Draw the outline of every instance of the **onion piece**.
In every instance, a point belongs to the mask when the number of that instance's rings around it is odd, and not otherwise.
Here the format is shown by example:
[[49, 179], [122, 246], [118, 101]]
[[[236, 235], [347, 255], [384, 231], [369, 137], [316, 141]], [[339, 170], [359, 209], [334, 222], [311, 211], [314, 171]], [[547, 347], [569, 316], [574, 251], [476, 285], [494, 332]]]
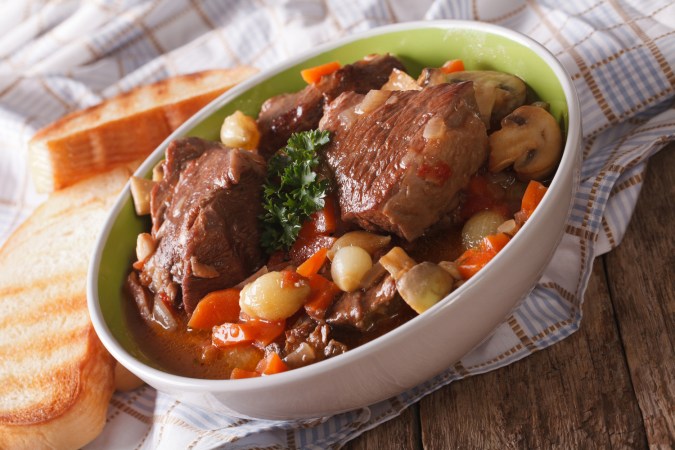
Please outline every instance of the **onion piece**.
[[442, 118], [437, 116], [433, 116], [427, 123], [424, 128], [423, 133], [424, 140], [440, 139], [447, 131], [446, 125]]
[[178, 328], [178, 323], [174, 315], [173, 311], [160, 299], [156, 299], [154, 302], [152, 317], [154, 321], [167, 330], [174, 330]]
[[356, 114], [362, 115], [363, 114], [368, 114], [384, 104], [391, 94], [391, 91], [377, 90], [370, 90], [365, 96], [359, 105], [356, 106], [354, 110]]
[[345, 234], [336, 240], [327, 253], [327, 257], [332, 261], [337, 251], [344, 247], [351, 246], [355, 246], [360, 247], [367, 251], [372, 257], [375, 253], [388, 245], [391, 241], [391, 237], [378, 235], [365, 231], [353, 231]]
[[392, 91], [421, 90], [422, 88], [416, 81], [416, 80], [406, 73], [398, 69], [394, 68], [387, 82], [382, 86], [381, 90]]
[[301, 367], [310, 364], [316, 360], [316, 353], [313, 347], [306, 343], [307, 342], [302, 342], [297, 348], [283, 358], [283, 361], [290, 366], [294, 368]]
[[130, 177], [130, 188], [136, 214], [140, 216], [150, 214], [150, 195], [155, 183], [151, 180], [134, 176]]
[[348, 292], [352, 292], [358, 289], [363, 278], [372, 268], [372, 260], [368, 252], [362, 248], [357, 246], [347, 246], [340, 249], [334, 256], [331, 267], [331, 275], [334, 283], [343, 291]]
[[491, 210], [485, 210], [474, 214], [464, 225], [461, 232], [463, 245], [465, 249], [477, 247], [485, 236], [496, 233], [497, 228], [507, 219], [499, 213]]

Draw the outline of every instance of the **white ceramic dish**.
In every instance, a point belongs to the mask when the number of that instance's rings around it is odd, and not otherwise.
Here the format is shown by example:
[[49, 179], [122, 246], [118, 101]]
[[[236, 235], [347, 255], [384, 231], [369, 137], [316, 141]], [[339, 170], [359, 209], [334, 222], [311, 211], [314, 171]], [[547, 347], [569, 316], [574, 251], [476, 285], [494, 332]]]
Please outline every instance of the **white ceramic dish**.
[[400, 56], [412, 71], [453, 58], [462, 58], [469, 69], [491, 68], [517, 74], [542, 98], [550, 103], [553, 111], [566, 125], [566, 140], [563, 157], [551, 186], [535, 213], [511, 242], [484, 270], [425, 313], [376, 340], [336, 357], [313, 365], [268, 377], [236, 380], [208, 380], [187, 378], [164, 372], [147, 360], [134, 343], [123, 319], [121, 285], [132, 258], [136, 234], [148, 225], [133, 216], [128, 185], [120, 196], [101, 233], [90, 266], [88, 282], [88, 301], [93, 324], [104, 345], [117, 360], [149, 384], [183, 401], [239, 416], [272, 419], [291, 419], [327, 416], [380, 401], [411, 388], [448, 368], [488, 336], [532, 289], [551, 257], [560, 239], [578, 181], [581, 131], [579, 106], [575, 91], [568, 75], [556, 59], [540, 45], [522, 35], [496, 26], [474, 22], [441, 21], [402, 24], [377, 29], [320, 47], [261, 74], [236, 87], [211, 103], [170, 136], [140, 167], [137, 174], [144, 177], [162, 157], [170, 140], [192, 134], [216, 140], [223, 117], [238, 108], [255, 115], [263, 100], [278, 93], [298, 90], [303, 86], [298, 74], [300, 69], [336, 59], [344, 63], [352, 62], [369, 53], [391, 52]]

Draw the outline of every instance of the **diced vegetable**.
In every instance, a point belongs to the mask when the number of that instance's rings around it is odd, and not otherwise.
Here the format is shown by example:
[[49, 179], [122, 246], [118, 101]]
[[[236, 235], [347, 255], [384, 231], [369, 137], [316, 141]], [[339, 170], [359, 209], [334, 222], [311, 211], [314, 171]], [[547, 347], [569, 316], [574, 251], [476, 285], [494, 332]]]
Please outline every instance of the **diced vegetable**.
[[457, 260], [457, 268], [462, 276], [465, 280], [471, 278], [491, 260], [510, 240], [509, 236], [503, 233], [497, 233], [484, 238], [479, 247], [475, 248], [471, 248], [464, 252]]
[[147, 260], [155, 251], [157, 246], [156, 240], [148, 233], [140, 233], [137, 238], [136, 251], [137, 260], [143, 262]]
[[245, 324], [254, 329], [255, 336], [254, 341], [262, 347], [269, 345], [271, 343], [285, 331], [286, 320], [273, 321], [269, 321], [252, 318], [248, 318]]
[[238, 368], [234, 368], [231, 373], [230, 378], [231, 379], [239, 379], [250, 378], [259, 377], [260, 375], [259, 373], [255, 371], [251, 371]]
[[304, 277], [308, 277], [315, 274], [319, 272], [319, 271], [324, 264], [326, 260], [326, 256], [328, 249], [324, 248], [321, 248], [313, 255], [303, 263], [296, 269], [296, 272]]
[[334, 61], [325, 64], [302, 70], [301, 72], [301, 76], [306, 83], [310, 84], [314, 84], [318, 83], [320, 79], [324, 76], [332, 73], [338, 70], [341, 66], [339, 62]]
[[441, 72], [448, 74], [450, 73], [464, 71], [465, 67], [463, 61], [460, 59], [452, 59], [454, 60], [449, 60], [444, 63], [441, 67]]
[[454, 279], [449, 273], [437, 265], [430, 262], [423, 262], [416, 265], [409, 270], [400, 278], [396, 282], [397, 289], [401, 296], [412, 309], [421, 314], [439, 301], [452, 291]]
[[254, 118], [248, 116], [237, 110], [232, 114], [225, 118], [221, 128], [220, 135], [221, 142], [227, 147], [236, 148], [240, 148], [248, 150], [253, 150], [257, 148], [260, 140], [260, 132]]
[[294, 367], [299, 367], [304, 366], [313, 362], [317, 359], [316, 350], [315, 352], [314, 348], [305, 342], [302, 342], [301, 344], [284, 358], [284, 360], [289, 366]]
[[540, 183], [534, 180], [531, 180], [528, 185], [522, 199], [521, 210], [525, 215], [528, 219], [532, 214], [541, 201], [547, 190], [547, 188]]
[[243, 312], [255, 318], [274, 321], [288, 318], [301, 308], [310, 294], [310, 287], [303, 279], [296, 283], [284, 283], [284, 273], [274, 271], [263, 275], [244, 287], [240, 296], [240, 306]]
[[150, 194], [155, 184], [153, 181], [138, 177], [132, 176], [130, 179], [130, 188], [136, 214], [140, 216], [150, 214]]
[[217, 269], [213, 266], [208, 264], [202, 263], [198, 260], [196, 256], [192, 256], [190, 259], [190, 267], [192, 271], [192, 275], [199, 278], [215, 278], [220, 275]]
[[372, 266], [372, 260], [368, 252], [362, 248], [357, 246], [341, 247], [334, 255], [331, 268], [331, 274], [334, 282], [340, 289], [346, 292], [351, 292], [358, 289], [361, 280], [365, 274], [369, 271]]
[[370, 114], [386, 102], [391, 95], [391, 91], [381, 90], [374, 90], [369, 91], [363, 98], [363, 99], [354, 109], [354, 113], [358, 115], [366, 114]]
[[227, 289], [212, 292], [205, 296], [197, 305], [188, 323], [188, 327], [198, 329], [209, 329], [227, 322], [235, 322], [239, 319], [240, 309], [239, 302], [240, 292], [236, 289]]
[[337, 294], [341, 292], [340, 288], [334, 283], [322, 276], [317, 274], [309, 275], [309, 284], [311, 289], [311, 293], [308, 301], [305, 303], [304, 308], [308, 315], [317, 320], [323, 320], [327, 311]]
[[271, 375], [287, 371], [289, 369], [285, 362], [282, 360], [276, 352], [271, 352], [268, 356], [262, 359], [256, 368], [256, 372], [262, 375]]
[[385, 247], [391, 242], [391, 236], [383, 236], [360, 230], [346, 233], [339, 238], [333, 245], [328, 252], [327, 257], [332, 260], [334, 257], [335, 253], [343, 247], [354, 246], [360, 247], [368, 252], [372, 256], [376, 252]]
[[154, 301], [153, 308], [152, 316], [153, 320], [167, 330], [174, 330], [178, 328], [178, 322], [172, 307], [170, 306], [160, 297]]
[[476, 213], [465, 223], [462, 229], [462, 242], [465, 249], [466, 249], [478, 246], [484, 237], [496, 233], [497, 229], [506, 219], [502, 214], [492, 210], [484, 210]]
[[285, 326], [285, 321], [267, 321], [250, 319], [242, 323], [227, 323], [214, 327], [212, 337], [212, 344], [219, 347], [230, 347], [248, 344], [256, 344], [264, 347], [274, 341], [277, 337], [283, 333]]
[[391, 275], [396, 280], [400, 279], [404, 273], [411, 269], [416, 263], [401, 247], [394, 247], [386, 254], [380, 258], [379, 262]]
[[388, 80], [382, 87], [381, 90], [395, 91], [416, 90], [420, 90], [423, 88], [410, 75], [396, 68], [395, 67], [392, 71]]

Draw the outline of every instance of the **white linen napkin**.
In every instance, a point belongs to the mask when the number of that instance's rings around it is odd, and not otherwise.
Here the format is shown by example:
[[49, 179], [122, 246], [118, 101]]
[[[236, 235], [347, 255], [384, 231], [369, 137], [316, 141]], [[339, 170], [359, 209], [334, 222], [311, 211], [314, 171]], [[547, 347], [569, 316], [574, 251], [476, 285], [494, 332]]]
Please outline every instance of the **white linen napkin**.
[[562, 62], [572, 77], [580, 97], [584, 135], [584, 159], [580, 185], [562, 242], [533, 293], [498, 329], [492, 337], [444, 373], [396, 397], [362, 409], [315, 421], [277, 421], [243, 420], [189, 406], [148, 387], [112, 397], [105, 431], [86, 448], [334, 448], [395, 416], [418, 399], [454, 380], [499, 368], [557, 342], [577, 330], [581, 321], [583, 297], [594, 258], [619, 245], [638, 199], [648, 158], [674, 139], [675, 4], [665, 0], [556, 1], [548, 0], [431, 0], [411, 2], [392, 0], [296, 0], [276, 1], [156, 0], [80, 1], [76, 0], [16, 2], [2, 3], [0, 50], [0, 201], [0, 244], [43, 198], [33, 192], [26, 168], [26, 142], [38, 128], [73, 110], [89, 106], [129, 88], [181, 73], [244, 64], [264, 69], [317, 44], [385, 24], [414, 20], [451, 19], [477, 20], [495, 23], [522, 32], [543, 44]]

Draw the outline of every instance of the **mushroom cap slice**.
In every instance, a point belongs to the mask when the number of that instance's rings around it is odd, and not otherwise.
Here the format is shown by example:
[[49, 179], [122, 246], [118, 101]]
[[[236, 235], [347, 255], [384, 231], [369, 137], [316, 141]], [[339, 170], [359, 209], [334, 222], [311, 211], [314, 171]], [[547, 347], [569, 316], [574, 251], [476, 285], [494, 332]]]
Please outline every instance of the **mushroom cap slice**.
[[552, 173], [560, 159], [562, 151], [562, 134], [559, 126], [554, 117], [543, 108], [529, 105], [525, 105], [518, 108], [502, 120], [502, 128], [491, 135], [489, 139], [490, 149], [488, 168], [491, 172], [498, 172], [513, 164], [514, 170], [520, 179], [525, 180], [537, 179], [541, 180]]
[[400, 278], [396, 282], [397, 290], [406, 303], [419, 314], [421, 314], [442, 299], [453, 290], [454, 278], [445, 270], [436, 264], [429, 262], [423, 262], [416, 265], [409, 270]]
[[416, 82], [422, 86], [433, 85], [443, 83], [454, 83], [464, 81], [472, 81], [481, 118], [488, 129], [497, 127], [501, 120], [518, 107], [524, 104], [526, 99], [526, 84], [517, 76], [501, 72], [487, 70], [454, 72], [447, 74], [440, 69], [433, 69], [425, 68]]

